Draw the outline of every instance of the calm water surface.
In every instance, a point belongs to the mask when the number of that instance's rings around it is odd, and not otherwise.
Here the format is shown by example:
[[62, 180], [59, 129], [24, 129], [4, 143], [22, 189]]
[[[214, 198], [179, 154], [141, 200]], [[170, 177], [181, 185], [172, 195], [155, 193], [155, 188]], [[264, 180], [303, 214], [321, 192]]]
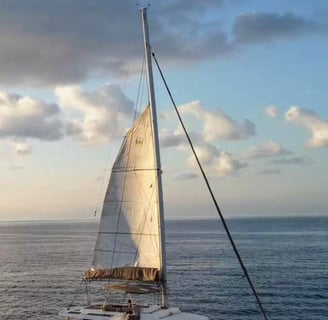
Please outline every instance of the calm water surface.
[[[70, 304], [85, 304], [87, 297], [81, 275], [90, 265], [98, 225], [93, 222], [69, 222], [25, 223], [0, 223], [0, 319], [60, 319], [57, 315], [60, 310]], [[237, 245], [265, 307], [270, 320], [292, 320], [296, 319], [317, 320], [328, 319], [328, 218], [250, 218], [248, 219], [233, 219], [228, 222]], [[206, 220], [202, 221], [170, 221], [166, 222], [167, 240], [167, 265], [170, 302], [188, 311], [194, 311], [206, 314], [213, 320], [262, 319], [249, 287], [225, 235], [218, 221]]]

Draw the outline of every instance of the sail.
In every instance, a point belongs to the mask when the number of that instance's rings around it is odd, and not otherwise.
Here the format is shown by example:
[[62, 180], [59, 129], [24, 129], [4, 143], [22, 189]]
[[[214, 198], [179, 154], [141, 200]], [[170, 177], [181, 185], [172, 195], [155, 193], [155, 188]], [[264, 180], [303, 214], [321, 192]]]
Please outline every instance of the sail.
[[155, 167], [154, 148], [150, 109], [148, 106], [143, 113], [128, 132], [124, 139], [119, 153], [114, 163], [107, 191], [105, 197], [98, 235], [94, 252], [93, 268], [86, 272], [85, 277], [90, 280], [100, 278], [155, 281], [159, 280], [161, 267], [160, 250], [160, 243], [158, 193], [157, 175], [158, 171]]

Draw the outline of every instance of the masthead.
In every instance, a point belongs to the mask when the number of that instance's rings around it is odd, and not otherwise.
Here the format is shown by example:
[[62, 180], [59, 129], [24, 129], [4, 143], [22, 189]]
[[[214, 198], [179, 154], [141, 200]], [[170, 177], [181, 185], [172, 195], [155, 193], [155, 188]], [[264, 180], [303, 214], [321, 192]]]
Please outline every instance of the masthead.
[[150, 6], [150, 0], [137, 0], [137, 5], [139, 8], [141, 10]]

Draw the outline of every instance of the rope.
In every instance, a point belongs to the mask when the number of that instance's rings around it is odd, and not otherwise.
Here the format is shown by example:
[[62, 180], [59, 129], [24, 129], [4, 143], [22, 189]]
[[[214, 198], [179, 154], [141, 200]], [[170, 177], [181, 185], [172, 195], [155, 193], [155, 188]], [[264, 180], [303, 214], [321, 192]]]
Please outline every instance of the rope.
[[160, 74], [169, 96], [172, 103], [176, 112], [180, 123], [183, 129], [188, 141], [194, 156], [196, 160], [205, 182], [212, 199], [225, 230], [228, 237], [235, 253], [243, 271], [245, 276], [247, 279], [253, 293], [265, 320], [269, 320], [268, 319], [265, 312], [261, 302], [244, 264], [236, 246], [230, 232], [222, 213], [217, 202], [213, 192], [206, 175], [201, 164], [197, 154], [194, 148], [191, 140], [178, 110], [175, 102], [160, 67], [154, 53], [152, 53], [155, 62]]
[[87, 305], [90, 305], [91, 304], [90, 300], [89, 289], [89, 284], [85, 279], [84, 281], [85, 291], [86, 295]]
[[[127, 138], [127, 135], [123, 138], [127, 140], [127, 144], [129, 142], [129, 149], [128, 155], [126, 163], [128, 168], [130, 161], [130, 154], [134, 133], [134, 127], [133, 127], [136, 122], [138, 111], [137, 109], [140, 96], [140, 92], [142, 87], [143, 78], [145, 62], [145, 58], [143, 59], [142, 68], [140, 74], [138, 89], [136, 103], [136, 107], [134, 113], [132, 126], [130, 130], [132, 130], [131, 133], [130, 142]], [[114, 242], [113, 251], [110, 264], [112, 268], [114, 264], [115, 253], [117, 242], [118, 231], [119, 225], [121, 218], [123, 199], [125, 191], [128, 171], [125, 171], [123, 184], [123, 187], [121, 195], [121, 199], [119, 207], [118, 217], [115, 229], [116, 233], [115, 235]], [[119, 155], [121, 151], [122, 150], [120, 150]], [[123, 144], [121, 147], [122, 148]]]
[[[113, 143], [114, 136], [116, 131], [116, 127], [118, 122], [118, 110], [117, 108], [116, 117], [116, 121], [112, 121], [113, 124], [110, 137], [110, 142], [109, 147], [107, 152], [105, 170], [104, 168], [104, 173], [101, 178], [101, 182], [98, 191], [97, 199], [95, 209], [93, 214], [95, 218], [96, 217], [99, 210], [102, 207], [103, 203], [101, 200], [101, 197], [104, 193], [105, 182], [109, 180], [110, 171], [109, 167], [110, 157], [112, 153]], [[124, 93], [127, 80], [128, 76], [128, 73], [126, 73], [124, 78], [122, 87], [121, 91]]]

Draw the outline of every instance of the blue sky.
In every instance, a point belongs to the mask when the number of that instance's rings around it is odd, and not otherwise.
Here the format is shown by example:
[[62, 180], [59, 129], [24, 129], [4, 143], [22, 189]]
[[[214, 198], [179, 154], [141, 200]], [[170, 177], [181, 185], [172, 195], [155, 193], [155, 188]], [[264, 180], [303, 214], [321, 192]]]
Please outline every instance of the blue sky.
[[[148, 11], [152, 45], [194, 141], [223, 212], [227, 216], [262, 215], [328, 215], [328, 204], [326, 186], [328, 179], [327, 150], [328, 146], [328, 75], [328, 23], [328, 1], [298, 1], [202, 0], [153, 1]], [[1, 0], [0, 5], [0, 68], [0, 162], [1, 182], [0, 220], [33, 219], [92, 218], [94, 210], [100, 207], [106, 179], [121, 137], [132, 121], [134, 108], [147, 102], [145, 87], [141, 92], [141, 99], [137, 103], [138, 85], [143, 57], [140, 18], [134, 1], [69, 1], [59, 0], [55, 3], [38, 0], [27, 2]], [[154, 70], [160, 127], [166, 218], [215, 217], [212, 204], [172, 112], [172, 107], [156, 70]]]

